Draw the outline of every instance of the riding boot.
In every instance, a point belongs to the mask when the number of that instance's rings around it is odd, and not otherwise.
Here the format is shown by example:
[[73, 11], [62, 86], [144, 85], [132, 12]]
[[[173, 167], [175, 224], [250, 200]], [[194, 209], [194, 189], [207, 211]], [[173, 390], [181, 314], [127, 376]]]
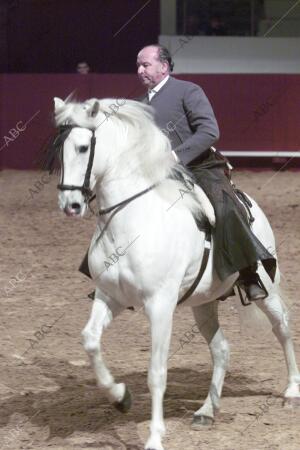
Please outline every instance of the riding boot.
[[255, 301], [264, 299], [268, 296], [268, 292], [262, 283], [259, 276], [256, 271], [257, 269], [257, 264], [255, 264], [240, 271], [239, 282], [242, 286], [244, 290], [249, 301]]

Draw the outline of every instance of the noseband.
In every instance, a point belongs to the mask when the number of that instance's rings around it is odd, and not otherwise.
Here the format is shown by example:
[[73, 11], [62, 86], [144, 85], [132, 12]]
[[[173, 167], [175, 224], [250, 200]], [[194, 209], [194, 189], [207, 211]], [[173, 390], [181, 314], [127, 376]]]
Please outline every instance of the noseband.
[[[86, 202], [89, 201], [93, 194], [92, 190], [90, 188], [90, 180], [94, 159], [96, 140], [95, 134], [95, 130], [90, 130], [92, 134], [90, 145], [90, 150], [89, 159], [85, 176], [84, 181], [82, 186], [72, 185], [68, 185], [63, 183], [63, 179], [64, 175], [63, 170], [63, 145], [61, 151], [62, 159], [61, 163], [62, 167], [62, 182], [56, 186], [60, 191], [71, 190], [69, 191], [76, 190], [80, 190], [84, 197]], [[79, 126], [76, 125], [65, 125], [60, 129], [61, 133], [66, 131], [66, 138], [72, 129]]]

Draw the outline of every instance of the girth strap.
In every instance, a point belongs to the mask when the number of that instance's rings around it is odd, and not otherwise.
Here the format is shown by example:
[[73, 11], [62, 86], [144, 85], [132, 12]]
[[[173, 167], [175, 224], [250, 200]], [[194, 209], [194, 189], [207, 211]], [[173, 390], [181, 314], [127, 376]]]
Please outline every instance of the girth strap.
[[201, 263], [200, 269], [197, 276], [192, 284], [186, 293], [181, 297], [177, 303], [177, 306], [181, 304], [190, 297], [195, 290], [201, 280], [207, 266], [208, 261], [210, 252], [211, 235], [210, 232], [206, 231], [205, 238], [205, 247], [203, 257]]

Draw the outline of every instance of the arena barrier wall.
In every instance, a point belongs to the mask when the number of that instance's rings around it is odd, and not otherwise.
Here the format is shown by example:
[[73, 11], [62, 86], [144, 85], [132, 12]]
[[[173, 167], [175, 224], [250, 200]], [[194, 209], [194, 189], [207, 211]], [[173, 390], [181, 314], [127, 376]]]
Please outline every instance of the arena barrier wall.
[[[199, 75], [177, 75], [177, 77], [197, 83], [204, 89], [212, 104], [218, 120], [222, 136], [216, 147], [222, 151], [300, 151], [300, 116], [299, 111], [300, 89], [300, 75], [225, 74]], [[35, 169], [38, 154], [49, 138], [55, 131], [53, 125], [53, 96], [65, 98], [71, 93], [80, 101], [93, 97], [138, 98], [144, 91], [134, 74], [91, 74], [87, 75], [59, 74], [5, 74], [0, 76], [0, 168], [21, 169]], [[247, 165], [259, 167], [264, 165], [264, 158], [247, 158]], [[270, 157], [266, 163], [270, 165]]]

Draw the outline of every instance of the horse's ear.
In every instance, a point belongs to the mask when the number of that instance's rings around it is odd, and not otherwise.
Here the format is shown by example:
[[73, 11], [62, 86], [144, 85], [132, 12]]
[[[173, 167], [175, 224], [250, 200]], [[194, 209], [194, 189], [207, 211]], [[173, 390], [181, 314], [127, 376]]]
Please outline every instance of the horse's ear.
[[88, 115], [92, 117], [95, 117], [98, 113], [100, 108], [100, 104], [99, 101], [95, 101], [93, 105], [88, 111]]
[[56, 111], [58, 109], [63, 108], [61, 107], [65, 106], [65, 102], [61, 99], [57, 97], [54, 97], [54, 110]]

